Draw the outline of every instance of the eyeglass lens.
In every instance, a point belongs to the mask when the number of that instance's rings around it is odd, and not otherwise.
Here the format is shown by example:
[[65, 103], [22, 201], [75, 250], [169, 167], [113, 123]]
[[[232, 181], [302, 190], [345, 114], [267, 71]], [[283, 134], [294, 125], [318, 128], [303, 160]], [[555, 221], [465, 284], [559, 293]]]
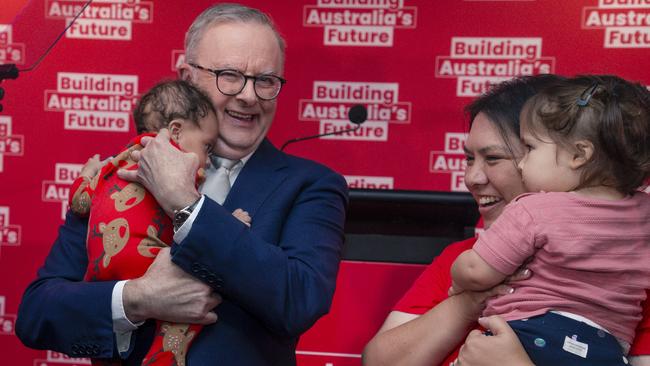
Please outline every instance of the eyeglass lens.
[[274, 99], [279, 94], [282, 84], [281, 79], [273, 75], [247, 76], [235, 70], [223, 70], [219, 72], [217, 79], [217, 87], [223, 94], [230, 95], [235, 95], [239, 93], [243, 90], [248, 79], [253, 79], [255, 93], [259, 98], [267, 100]]

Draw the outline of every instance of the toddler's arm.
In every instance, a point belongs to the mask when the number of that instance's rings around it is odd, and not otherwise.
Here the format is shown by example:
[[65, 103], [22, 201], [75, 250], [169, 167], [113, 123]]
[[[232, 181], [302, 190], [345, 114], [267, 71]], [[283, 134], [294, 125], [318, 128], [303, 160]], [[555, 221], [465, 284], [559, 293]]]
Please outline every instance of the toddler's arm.
[[464, 290], [481, 291], [491, 288], [504, 281], [507, 275], [499, 272], [482, 259], [472, 248], [464, 252], [456, 259], [451, 268], [452, 284], [452, 288], [449, 294], [457, 294]]

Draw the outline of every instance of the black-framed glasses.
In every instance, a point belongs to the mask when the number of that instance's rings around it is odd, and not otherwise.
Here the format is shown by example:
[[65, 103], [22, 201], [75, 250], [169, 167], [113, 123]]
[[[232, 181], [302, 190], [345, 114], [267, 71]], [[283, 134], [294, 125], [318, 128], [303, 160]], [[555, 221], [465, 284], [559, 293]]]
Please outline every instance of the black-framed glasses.
[[211, 69], [192, 63], [187, 63], [191, 66], [197, 69], [211, 73], [215, 75], [217, 89], [224, 95], [234, 96], [242, 92], [248, 80], [252, 78], [255, 93], [257, 97], [263, 100], [273, 100], [278, 96], [286, 80], [276, 75], [270, 74], [266, 74], [255, 76], [246, 75], [239, 71], [234, 69]]

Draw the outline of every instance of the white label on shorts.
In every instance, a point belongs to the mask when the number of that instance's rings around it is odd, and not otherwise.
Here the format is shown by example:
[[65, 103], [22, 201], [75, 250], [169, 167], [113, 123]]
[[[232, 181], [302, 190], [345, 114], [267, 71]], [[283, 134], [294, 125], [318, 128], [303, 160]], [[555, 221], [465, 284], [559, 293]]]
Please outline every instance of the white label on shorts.
[[577, 341], [577, 336], [574, 335], [572, 338], [565, 336], [565, 340], [564, 342], [563, 349], [568, 352], [579, 356], [585, 358], [586, 358], [588, 350], [588, 344]]

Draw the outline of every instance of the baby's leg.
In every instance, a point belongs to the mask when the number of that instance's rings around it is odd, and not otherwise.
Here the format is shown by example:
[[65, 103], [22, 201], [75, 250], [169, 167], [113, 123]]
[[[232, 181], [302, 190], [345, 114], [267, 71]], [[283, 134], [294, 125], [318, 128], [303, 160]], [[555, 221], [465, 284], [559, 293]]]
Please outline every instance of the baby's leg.
[[250, 228], [252, 220], [248, 212], [241, 209], [237, 209], [233, 212], [233, 216], [234, 216]]

